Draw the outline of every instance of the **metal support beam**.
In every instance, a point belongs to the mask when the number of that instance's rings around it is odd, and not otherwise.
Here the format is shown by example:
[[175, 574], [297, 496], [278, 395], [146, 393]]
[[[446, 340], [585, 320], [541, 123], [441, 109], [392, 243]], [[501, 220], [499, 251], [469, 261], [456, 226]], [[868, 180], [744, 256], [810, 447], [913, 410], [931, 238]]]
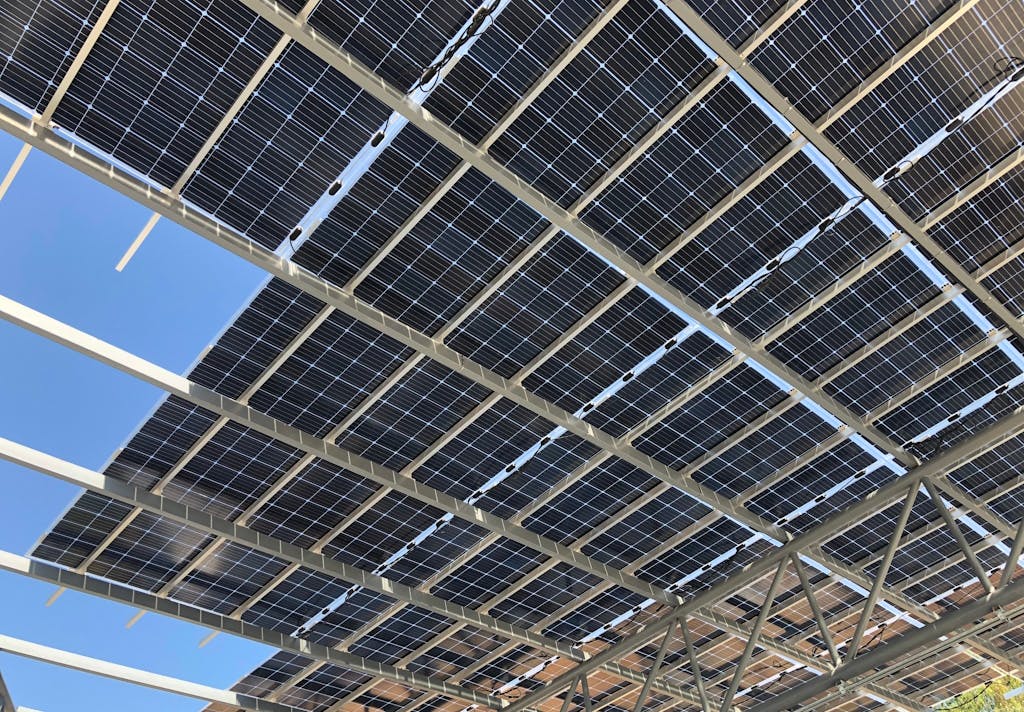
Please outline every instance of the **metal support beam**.
[[[800, 707], [805, 700], [823, 693], [863, 674], [884, 666], [906, 654], [926, 650], [928, 646], [979, 620], [984, 620], [1004, 606], [1019, 604], [1019, 600], [1024, 594], [1024, 581], [1017, 581], [985, 596], [946, 613], [935, 621], [882, 644], [831, 672], [797, 686], [766, 702], [751, 708], [757, 712], [779, 712]], [[952, 645], [955, 641], [943, 644]]]
[[167, 616], [307, 657], [330, 663], [358, 672], [387, 679], [405, 686], [429, 692], [434, 692], [498, 710], [502, 709], [506, 702], [496, 697], [404, 669], [376, 662], [345, 652], [331, 649], [319, 644], [295, 638], [274, 630], [230, 619], [223, 615], [157, 597], [151, 594], [4, 551], [0, 551], [0, 569]]
[[670, 625], [667, 629], [651, 666], [651, 670], [643, 684], [637, 698], [633, 712], [640, 712], [661, 667], [668, 650], [668, 647], [674, 636], [676, 625]]
[[296, 449], [327, 461], [489, 530], [523, 544], [535, 550], [641, 594], [671, 605], [679, 601], [677, 596], [591, 558], [440, 491], [429, 487], [363, 457], [303, 432], [285, 423], [190, 381], [156, 365], [4, 297], [0, 296], [0, 317], [10, 322], [117, 369]]
[[945, 503], [930, 478], [924, 478], [922, 482], [924, 487], [950, 532], [957, 542], [964, 556], [975, 573], [979, 581], [990, 594], [994, 589], [985, 571], [979, 562], [974, 552], [956, 521], [950, 513]]
[[1024, 548], [1024, 519], [1022, 519], [1017, 528], [1016, 532], [1006, 564], [1001, 574], [998, 588], [1003, 588], [1011, 581], [1017, 568], [1020, 557]]
[[894, 225], [906, 234], [969, 291], [1020, 337], [1024, 337], [1024, 324], [1018, 319], [958, 262], [947, 253], [885, 193], [883, 189], [877, 186], [814, 125], [805, 117], [752, 65], [743, 58], [684, 0], [666, 0], [666, 6], [741, 77], [774, 109], [782, 115], [843, 174], [858, 191], [881, 210]]
[[[0, 651], [30, 659], [170, 693], [211, 703], [217, 703], [254, 712], [303, 712], [300, 708], [269, 701], [256, 697], [188, 681], [118, 664], [7, 636], [0, 634]], [[0, 706], [0, 712], [16, 709], [8, 697], [6, 702]], [[4, 688], [0, 680], [0, 700], [3, 699]]]
[[2, 200], [25, 161], [31, 149], [31, 145], [27, 143], [22, 145], [11, 166], [0, 184], [0, 200]]
[[[767, 620], [779, 586], [789, 562], [787, 559], [782, 559], [765, 596], [765, 598], [740, 658], [736, 664], [736, 668], [728, 688], [722, 700], [720, 712], [728, 712], [754, 650], [757, 646], [764, 626]], [[657, 674], [654, 670], [652, 677]]]
[[498, 636], [517, 640], [524, 644], [573, 659], [585, 659], [581, 651], [571, 646], [522, 629], [471, 609], [439, 598], [359, 568], [215, 516], [128, 483], [95, 472], [0, 437], [0, 458], [21, 466], [97, 493], [172, 521], [260, 552], [298, 567], [304, 567], [463, 622]]
[[876, 573], [874, 583], [870, 591], [852, 637], [849, 643], [845, 662], [848, 663], [857, 657], [861, 641], [869, 623], [883, 586], [890, 566], [899, 546], [905, 528], [915, 503], [919, 483], [912, 481], [889, 543]]
[[682, 630], [688, 659], [694, 681], [694, 685], [696, 689], [701, 702], [702, 712], [713, 712], [706, 692], [701, 667], [698, 660], [687, 620], [684, 616], [679, 622], [679, 625]]
[[815, 620], [821, 638], [829, 653], [833, 666], [838, 666], [841, 661], [830, 630], [819, 605], [808, 576], [799, 555], [794, 554], [790, 557]]

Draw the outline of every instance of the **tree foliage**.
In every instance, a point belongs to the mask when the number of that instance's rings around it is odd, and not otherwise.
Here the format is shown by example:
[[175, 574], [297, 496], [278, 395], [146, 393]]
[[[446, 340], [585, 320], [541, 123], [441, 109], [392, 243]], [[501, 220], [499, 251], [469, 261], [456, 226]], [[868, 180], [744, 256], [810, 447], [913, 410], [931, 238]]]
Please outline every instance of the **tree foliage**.
[[935, 711], [978, 712], [1024, 712], [1024, 694], [1020, 695], [1009, 700], [1004, 698], [1004, 694], [1022, 686], [1022, 681], [1012, 676], [1006, 676], [974, 688], [934, 706]]

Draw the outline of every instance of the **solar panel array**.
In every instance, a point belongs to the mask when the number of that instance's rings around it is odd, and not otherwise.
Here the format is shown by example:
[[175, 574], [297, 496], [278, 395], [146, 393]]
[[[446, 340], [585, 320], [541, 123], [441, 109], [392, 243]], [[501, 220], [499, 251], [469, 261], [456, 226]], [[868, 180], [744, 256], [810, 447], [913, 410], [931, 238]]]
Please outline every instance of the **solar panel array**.
[[[64, 137], [160, 186], [219, 223], [352, 294], [360, 301], [507, 380], [504, 392], [279, 278], [271, 278], [188, 374], [188, 379], [576, 553], [569, 557], [426, 502], [173, 395], [167, 397], [107, 465], [106, 474], [578, 649], [591, 656], [668, 616], [673, 596], [685, 601], [722, 583], [793, 536], [825, 527], [843, 510], [1024, 406], [1021, 325], [1001, 322], [995, 302], [1015, 317], [1024, 312], [1022, 242], [1024, 8], [1015, 0], [871, 2], [692, 0], [690, 6], [888, 197], [887, 205], [867, 199], [827, 155], [681, 19], [675, 4], [654, 0], [488, 0], [482, 23], [475, 2], [278, 1], [279, 6], [355, 58], [571, 217], [581, 229], [553, 224], [536, 205], [387, 106], [267, 20], [258, 0], [121, 0], [56, 107], [52, 120]], [[38, 543], [34, 557], [516, 703], [579, 662], [419, 604], [350, 583], [93, 493], [84, 493]], [[849, 527], [838, 528], [781, 577], [762, 641], [738, 682], [734, 704], [750, 709], [828, 670], [830, 656], [799, 578], [806, 574], [835, 642], [849, 642], [903, 505], [888, 500]], [[919, 494], [862, 646], [873, 649], [985, 594], [932, 499]], [[0, 7], [0, 93], [23, 112], [43, 113], [104, 7], [99, 0], [14, 0]], [[466, 701], [283, 651], [243, 678], [234, 689], [305, 709], [464, 710]], [[876, 685], [852, 686], [830, 709], [865, 710], [914, 701], [922, 708], [1011, 668], [1022, 639], [1012, 620], [937, 656], [891, 666]], [[1000, 569], [1024, 510], [1018, 475], [1023, 440], [1013, 436], [949, 474], [966, 501], [950, 501], [962, 533], [985, 571]], [[729, 685], [772, 575], [739, 586], [688, 622], [704, 687], [718, 701]], [[641, 685], [627, 674], [655, 668], [660, 639], [638, 647], [588, 679], [593, 709], [632, 709]], [[641, 705], [644, 710], [697, 709], [693, 671], [680, 630], [669, 634], [661, 679]], [[973, 290], [893, 220], [901, 210], [986, 291]], [[579, 236], [589, 230], [617, 248], [616, 261]], [[542, 708], [584, 703], [562, 688]], [[544, 405], [531, 409], [514, 395], [521, 385]]]

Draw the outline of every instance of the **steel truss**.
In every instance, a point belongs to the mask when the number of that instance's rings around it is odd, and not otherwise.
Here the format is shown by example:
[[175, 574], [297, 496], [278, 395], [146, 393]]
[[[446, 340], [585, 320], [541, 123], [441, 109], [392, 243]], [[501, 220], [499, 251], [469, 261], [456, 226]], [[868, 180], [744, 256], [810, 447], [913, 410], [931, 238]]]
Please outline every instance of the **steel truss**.
[[2, 674], [0, 674], [0, 712], [14, 712], [17, 708], [3, 678]]
[[[966, 7], [964, 6], [968, 6], [974, 3], [959, 3], [959, 5], [956, 9], [960, 12], [961, 12], [965, 11]], [[964, 556], [969, 557], [974, 554], [971, 554], [970, 549], [967, 549], [964, 554]], [[997, 178], [999, 176], [996, 176], [991, 178], [991, 180], [986, 180], [984, 184], [986, 185]], [[789, 5], [782, 9], [791, 9], [791, 7], [796, 5], [800, 3], [792, 3]], [[955, 205], [962, 204], [965, 199], [966, 201], [966, 198], [962, 200], [958, 200], [954, 206], [952, 207], [955, 207]], [[875, 83], [881, 82], [884, 77], [883, 77], [874, 82]], [[895, 67], [892, 67], [889, 71], [890, 73], [895, 70]], [[965, 280], [964, 282], [970, 286], [970, 282]], [[979, 273], [982, 273], [981, 272], [984, 267], [981, 269], [978, 269]], [[941, 511], [945, 511], [945, 509], [940, 507]], [[881, 595], [881, 586], [880, 589], [880, 593], [875, 595]], [[586, 680], [586, 677], [583, 678], [584, 684]], [[188, 209], [185, 209], [181, 211], [183, 213]], [[758, 424], [763, 424], [763, 422], [767, 422], [767, 420], [766, 420]], [[931, 481], [927, 479], [926, 479], [922, 481]], [[992, 274], [990, 270], [988, 274]], [[955, 528], [955, 524], [953, 521], [953, 525]], [[951, 11], [955, 8], [951, 8], [950, 11]], [[758, 637], [755, 634], [754, 638]], [[1013, 328], [1013, 324], [1011, 324], [1012, 329]], [[982, 190], [980, 188], [980, 186], [978, 190]], [[779, 570], [780, 572], [781, 570], [781, 566]], [[905, 58], [902, 60], [905, 61]], [[869, 88], [866, 89], [869, 91]], [[951, 20], [948, 21], [951, 22]], [[732, 691], [735, 692], [735, 690]], [[467, 165], [469, 164], [464, 164]], [[982, 187], [984, 186], [983, 184]], [[750, 657], [749, 655], [748, 658]]]

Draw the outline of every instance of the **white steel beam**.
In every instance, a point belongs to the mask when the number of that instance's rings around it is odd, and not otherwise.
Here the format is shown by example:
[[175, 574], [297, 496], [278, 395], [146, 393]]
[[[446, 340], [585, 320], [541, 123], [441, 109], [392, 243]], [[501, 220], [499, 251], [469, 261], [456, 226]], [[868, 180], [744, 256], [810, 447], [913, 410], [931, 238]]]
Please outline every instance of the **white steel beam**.
[[906, 234], [929, 255], [1019, 336], [1024, 337], [1024, 324], [1018, 319], [958, 262], [951, 257], [877, 185], [851, 161], [809, 120], [801, 114], [767, 79], [742, 57], [684, 0], [666, 0], [665, 4], [679, 19], [733, 69], [740, 76], [776, 111], [790, 121], [797, 131], [825, 156], [859, 192], [880, 209], [895, 226]]
[[150, 491], [87, 469], [0, 437], [0, 458], [203, 532], [242, 545], [298, 567], [303, 567], [411, 604], [473, 626], [497, 636], [508, 638], [572, 659], [584, 659], [582, 652], [574, 647], [525, 630], [476, 611], [342, 562], [191, 507]]
[[[773, 569], [784, 557], [812, 552], [823, 542], [905, 496], [911, 483], [955, 469], [1024, 430], [1024, 408], [1019, 408], [1010, 415], [916, 468], [905, 476], [877, 490], [871, 495], [835, 515], [828, 521], [786, 542], [750, 564], [724, 581], [696, 595], [676, 609], [682, 615], [706, 606], [710, 605], [757, 580]], [[580, 674], [593, 669], [603, 661], [618, 658], [647, 643], [666, 625], [661, 621], [601, 652], [572, 669], [571, 673]], [[568, 684], [569, 672], [556, 678], [544, 688], [512, 703], [509, 709], [513, 712], [535, 706]]]
[[201, 386], [156, 365], [0, 295], [0, 317], [10, 322], [119, 370], [298, 450], [323, 459], [411, 497], [555, 558], [648, 597], [670, 604], [678, 603], [678, 597], [638, 578], [622, 572], [456, 498], [398, 474], [394, 471], [304, 432], [232, 399]]
[[340, 666], [358, 672], [390, 680], [404, 686], [440, 694], [498, 710], [504, 707], [505, 701], [487, 694], [404, 669], [372, 661], [349, 653], [328, 648], [319, 644], [295, 638], [274, 630], [230, 619], [223, 615], [175, 602], [119, 584], [82, 574], [5, 551], [0, 551], [0, 570], [9, 572], [132, 606], [211, 629], [219, 630], [241, 638]]
[[874, 428], [864, 425], [856, 415], [827, 395], [814, 389], [804, 378], [705, 310], [698, 304], [639, 263], [601, 235], [546, 197], [509, 170], [420, 107], [408, 101], [406, 97], [349, 54], [327, 42], [300, 20], [269, 0], [241, 0], [243, 4], [290, 36], [380, 102], [400, 113], [427, 135], [453, 152], [587, 248], [685, 314], [694, 323], [745, 354], [774, 376], [801, 392], [810, 400], [859, 432], [870, 441], [887, 451], [896, 452], [904, 464], [913, 465], [917, 459]]
[[[212, 703], [217, 703], [254, 712], [303, 712], [300, 708], [269, 701], [259, 698], [118, 664], [0, 634], [0, 651], [26, 658], [141, 686]], [[0, 706], [0, 712], [16, 709], [13, 704]], [[2, 696], [2, 681], [0, 681], [0, 696]]]
[[[41, 113], [33, 120], [44, 126], [50, 126], [54, 114], [76, 76], [104, 30], [109, 20], [119, 4], [120, 0], [108, 0], [86, 38]], [[2, 199], [20, 170], [31, 150], [31, 143], [24, 143], [0, 185], [0, 201]]]

